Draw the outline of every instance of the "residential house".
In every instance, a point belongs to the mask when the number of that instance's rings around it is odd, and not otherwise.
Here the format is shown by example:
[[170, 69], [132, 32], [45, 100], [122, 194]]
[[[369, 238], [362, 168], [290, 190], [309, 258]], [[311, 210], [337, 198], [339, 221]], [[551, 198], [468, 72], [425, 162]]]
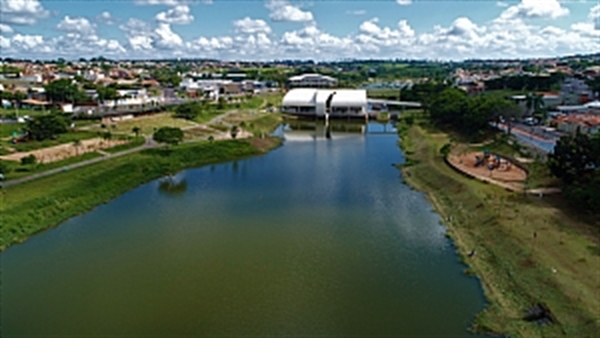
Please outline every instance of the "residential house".
[[561, 85], [560, 95], [561, 99], [563, 105], [576, 105], [580, 104], [585, 103], [587, 98], [593, 97], [593, 93], [583, 78], [571, 77], [567, 77]]
[[594, 134], [600, 132], [600, 116], [593, 114], [573, 114], [569, 115], [560, 115], [550, 122], [552, 126], [556, 127], [557, 130], [567, 133], [574, 133], [578, 132], [586, 134]]

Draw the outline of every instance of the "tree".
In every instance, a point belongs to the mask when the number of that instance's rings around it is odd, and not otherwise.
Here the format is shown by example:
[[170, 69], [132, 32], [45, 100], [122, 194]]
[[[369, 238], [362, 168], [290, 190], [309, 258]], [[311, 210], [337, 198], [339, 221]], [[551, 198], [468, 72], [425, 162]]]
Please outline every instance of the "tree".
[[599, 158], [594, 153], [596, 151], [595, 145], [587, 135], [578, 133], [574, 136], [563, 136], [557, 142], [553, 152], [549, 154], [547, 164], [552, 174], [567, 184], [570, 184], [583, 181], [586, 179], [585, 175], [591, 168], [600, 166]]
[[79, 90], [78, 86], [69, 79], [59, 79], [48, 84], [44, 87], [47, 97], [53, 102], [78, 102], [86, 100], [85, 94]]
[[96, 91], [98, 95], [98, 99], [101, 103], [102, 102], [113, 100], [117, 100], [119, 95], [115, 87], [113, 86], [96, 86]]
[[526, 96], [526, 106], [528, 110], [529, 114], [534, 115], [532, 114], [538, 113], [544, 109], [544, 105], [543, 96], [541, 95], [535, 94], [530, 92]]
[[586, 80], [586, 83], [590, 88], [596, 98], [600, 97], [600, 76], [595, 76], [594, 78]]
[[27, 121], [25, 129], [27, 135], [29, 139], [39, 141], [53, 138], [60, 134], [68, 132], [68, 124], [64, 117], [56, 113], [51, 113], [53, 114], [39, 116]]
[[153, 135], [153, 140], [157, 142], [166, 144], [167, 145], [176, 145], [182, 142], [184, 136], [183, 132], [180, 128], [168, 127], [160, 127]]
[[132, 128], [132, 132], [136, 135], [134, 136], [138, 137], [141, 130], [139, 127], [135, 126]]
[[217, 107], [220, 111], [221, 110], [225, 108], [225, 98], [221, 96], [218, 98]]
[[174, 116], [178, 118], [182, 118], [188, 120], [193, 120], [200, 114], [202, 109], [199, 104], [198, 104], [194, 102], [192, 103], [188, 103], [177, 106]]

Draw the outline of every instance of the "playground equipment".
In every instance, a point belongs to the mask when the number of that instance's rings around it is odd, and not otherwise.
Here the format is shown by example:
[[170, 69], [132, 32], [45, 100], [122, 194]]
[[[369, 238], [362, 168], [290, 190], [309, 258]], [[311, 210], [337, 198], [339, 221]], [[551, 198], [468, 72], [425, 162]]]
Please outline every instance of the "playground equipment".
[[505, 171], [510, 170], [512, 164], [509, 160], [505, 159], [498, 155], [493, 155], [487, 151], [483, 151], [483, 156], [475, 155], [475, 167], [484, 166], [490, 171], [495, 170], [500, 170]]

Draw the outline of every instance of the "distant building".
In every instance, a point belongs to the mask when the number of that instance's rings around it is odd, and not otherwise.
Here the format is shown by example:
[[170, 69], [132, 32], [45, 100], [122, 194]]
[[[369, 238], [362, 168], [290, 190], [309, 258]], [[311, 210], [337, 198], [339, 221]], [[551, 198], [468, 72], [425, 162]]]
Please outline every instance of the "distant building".
[[562, 104], [567, 105], [576, 105], [581, 104], [593, 96], [592, 91], [586, 83], [584, 79], [577, 78], [573, 77], [570, 77], [565, 79], [561, 85], [560, 95]]
[[332, 117], [361, 117], [367, 114], [367, 90], [343, 89], [332, 90], [324, 89], [311, 89], [303, 88], [301, 89], [293, 89], [286, 93], [282, 102], [282, 112], [299, 116], [316, 117], [324, 117], [327, 110]]
[[332, 77], [319, 74], [314, 74], [305, 74], [294, 76], [289, 78], [288, 82], [290, 87], [294, 87], [295, 88], [299, 87], [312, 88], [327, 88], [336, 87], [338, 83], [338, 80]]

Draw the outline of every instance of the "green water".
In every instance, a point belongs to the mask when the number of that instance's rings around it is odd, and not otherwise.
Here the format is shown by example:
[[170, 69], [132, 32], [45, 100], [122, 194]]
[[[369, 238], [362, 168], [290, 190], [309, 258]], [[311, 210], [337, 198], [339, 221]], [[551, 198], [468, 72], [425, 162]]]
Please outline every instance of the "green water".
[[395, 134], [376, 134], [383, 129], [378, 125], [369, 125], [366, 134], [333, 131], [331, 140], [307, 130], [286, 132], [286, 145], [261, 157], [184, 171], [176, 176], [172, 185], [155, 180], [56, 228], [40, 234], [2, 253], [2, 336], [102, 337], [107, 336], [165, 337], [200, 336], [320, 336], [469, 337], [468, 328], [476, 313], [485, 307], [481, 289], [476, 279], [467, 277], [437, 215], [422, 194], [403, 184], [401, 174], [390, 164], [404, 161]]

